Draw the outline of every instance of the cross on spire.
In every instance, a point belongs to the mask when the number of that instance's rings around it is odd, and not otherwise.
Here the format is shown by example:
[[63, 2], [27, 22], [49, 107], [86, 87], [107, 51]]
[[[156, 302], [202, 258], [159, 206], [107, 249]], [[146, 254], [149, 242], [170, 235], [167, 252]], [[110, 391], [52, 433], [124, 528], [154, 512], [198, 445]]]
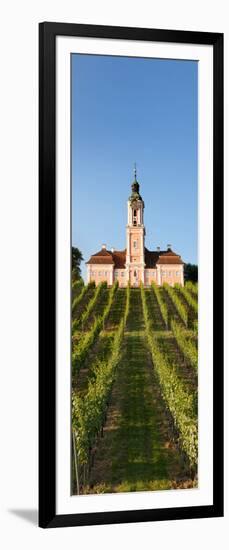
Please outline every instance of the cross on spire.
[[136, 161], [134, 164], [134, 179], [136, 183], [137, 180], [137, 174]]

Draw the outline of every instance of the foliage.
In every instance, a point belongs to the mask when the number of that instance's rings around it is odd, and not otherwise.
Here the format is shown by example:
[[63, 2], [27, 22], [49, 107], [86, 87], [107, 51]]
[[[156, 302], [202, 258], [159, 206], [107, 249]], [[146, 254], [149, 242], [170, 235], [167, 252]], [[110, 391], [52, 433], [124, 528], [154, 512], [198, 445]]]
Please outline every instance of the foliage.
[[181, 285], [177, 284], [175, 286], [178, 290], [183, 296], [187, 302], [190, 307], [192, 308], [196, 315], [197, 313], [198, 315], [198, 303], [196, 299], [194, 298], [193, 297], [190, 292], [186, 287], [187, 286], [183, 287]]
[[[102, 316], [98, 316], [95, 320], [90, 330], [85, 335], [77, 344], [76, 349], [72, 355], [72, 365], [73, 375], [76, 371], [78, 372], [82, 366], [90, 349], [94, 343], [97, 336], [103, 328], [109, 314], [112, 302], [118, 285], [115, 282], [109, 294], [109, 298], [108, 303], [105, 308]], [[87, 307], [86, 312], [88, 317], [88, 315], [97, 300], [102, 288], [104, 288], [104, 283], [97, 287], [98, 291], [93, 297], [88, 306], [93, 303], [93, 306]]]
[[164, 283], [163, 286], [166, 290], [174, 305], [180, 317], [184, 323], [187, 328], [188, 325], [188, 308], [185, 306], [177, 295], [174, 289], [166, 283]]
[[84, 259], [80, 250], [76, 247], [72, 247], [72, 272], [74, 280], [76, 279], [80, 279], [81, 275], [81, 271], [80, 267], [81, 261], [85, 260]]
[[77, 294], [72, 303], [72, 311], [74, 311], [76, 307], [82, 300], [84, 296], [90, 287], [87, 285], [88, 286], [83, 286], [79, 295], [78, 296]]
[[160, 291], [159, 287], [153, 281], [151, 285], [157, 300], [160, 310], [161, 314], [167, 329], [168, 329], [169, 323], [169, 316], [168, 307], [166, 303], [164, 301], [160, 292]]
[[151, 353], [154, 367], [158, 377], [163, 397], [173, 417], [174, 423], [178, 430], [180, 435], [180, 442], [182, 447], [189, 459], [191, 466], [196, 466], [198, 458], [198, 431], [197, 418], [195, 412], [195, 395], [186, 390], [181, 380], [177, 374], [175, 365], [172, 367], [162, 352], [160, 351], [157, 339], [153, 331], [146, 300], [144, 288], [141, 285], [141, 292], [144, 318], [149, 346]]
[[126, 302], [124, 316], [124, 326], [126, 325], [129, 313], [130, 305], [130, 285], [129, 281], [127, 286], [126, 293]]
[[198, 368], [198, 352], [196, 347], [192, 340], [187, 335], [187, 333], [185, 329], [178, 323], [174, 320], [172, 320], [171, 323], [171, 327], [176, 340], [179, 347], [185, 357], [193, 368], [197, 370]]
[[198, 266], [194, 264], [186, 263], [188, 264], [184, 264], [184, 277], [185, 281], [190, 281], [194, 282], [194, 283], [198, 281]]
[[193, 331], [196, 337], [197, 336], [198, 338], [198, 319], [194, 319], [193, 324]]
[[103, 325], [103, 321], [102, 317], [97, 317], [94, 322], [91, 328], [77, 344], [75, 351], [72, 354], [72, 371], [73, 375], [80, 370], [83, 364], [90, 349], [94, 343], [97, 336], [101, 330]]
[[110, 393], [115, 376], [115, 371], [120, 358], [122, 341], [124, 332], [125, 320], [127, 319], [129, 307], [129, 301], [128, 297], [129, 291], [127, 287], [127, 296], [124, 314], [120, 322], [113, 341], [112, 352], [108, 361], [99, 361], [96, 367], [94, 379], [89, 380], [88, 391], [83, 397], [78, 396], [73, 392], [72, 405], [72, 423], [76, 436], [77, 451], [79, 462], [82, 466], [88, 464], [91, 450], [97, 436], [105, 421], [105, 414], [108, 406]]
[[112, 353], [108, 362], [101, 361], [97, 367], [96, 372], [96, 377], [89, 381], [87, 394], [82, 397], [73, 394], [72, 413], [73, 427], [76, 431], [77, 452], [80, 464], [86, 464], [89, 459], [89, 454], [95, 438], [104, 423], [105, 417], [105, 412], [108, 405], [108, 400], [114, 378], [115, 371], [120, 355], [120, 349], [123, 333], [123, 320], [122, 320], [116, 333], [113, 343]]
[[[93, 281], [87, 285], [80, 286], [81, 290], [82, 291], [78, 294], [77, 294], [72, 303], [72, 312], [74, 311], [77, 306], [81, 303], [83, 299], [86, 295], [90, 289], [95, 288], [95, 282]], [[75, 319], [73, 323], [74, 328], [76, 328], [78, 325], [80, 321], [80, 318], [76, 319]], [[79, 282], [81, 281], [76, 281]]]
[[195, 296], [198, 296], [198, 283], [195, 283], [191, 281], [187, 281], [185, 284], [185, 288], [186, 288], [192, 292]]
[[79, 289], [84, 285], [84, 282], [82, 278], [78, 278], [80, 279], [74, 279], [76, 280], [72, 281], [72, 290]]
[[[73, 332], [77, 329], [80, 324], [83, 326], [83, 325], [87, 320], [95, 305], [103, 289], [107, 286], [106, 282], [101, 282], [96, 288], [95, 292], [92, 297], [88, 303], [81, 316], [75, 319], [74, 320], [72, 324], [72, 332]], [[87, 284], [87, 290], [90, 288], [95, 286], [93, 281], [92, 283]], [[81, 297], [80, 295], [77, 304], [81, 301], [84, 295], [84, 293]], [[73, 305], [75, 307], [74, 302]]]

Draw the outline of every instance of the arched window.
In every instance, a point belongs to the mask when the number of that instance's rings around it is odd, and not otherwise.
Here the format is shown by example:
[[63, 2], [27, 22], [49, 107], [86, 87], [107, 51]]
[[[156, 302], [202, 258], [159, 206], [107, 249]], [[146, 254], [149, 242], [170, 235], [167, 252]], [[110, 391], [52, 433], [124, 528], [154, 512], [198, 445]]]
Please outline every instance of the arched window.
[[133, 209], [133, 225], [136, 226], [137, 224], [137, 210], [135, 209]]

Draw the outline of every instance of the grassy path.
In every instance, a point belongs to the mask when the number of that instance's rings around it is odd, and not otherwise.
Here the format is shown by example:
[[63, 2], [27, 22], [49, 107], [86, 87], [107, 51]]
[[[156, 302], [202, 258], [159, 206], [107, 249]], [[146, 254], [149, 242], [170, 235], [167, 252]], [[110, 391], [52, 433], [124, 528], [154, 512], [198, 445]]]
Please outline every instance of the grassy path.
[[[85, 489], [85, 493], [116, 492], [122, 492], [165, 489], [192, 486], [188, 476], [184, 459], [177, 447], [170, 415], [165, 408], [151, 362], [146, 340], [140, 293], [140, 289], [131, 289], [130, 311], [124, 338], [122, 354], [111, 396], [103, 437], [98, 441], [94, 462], [90, 475], [89, 484]], [[161, 326], [161, 318], [157, 321]]]

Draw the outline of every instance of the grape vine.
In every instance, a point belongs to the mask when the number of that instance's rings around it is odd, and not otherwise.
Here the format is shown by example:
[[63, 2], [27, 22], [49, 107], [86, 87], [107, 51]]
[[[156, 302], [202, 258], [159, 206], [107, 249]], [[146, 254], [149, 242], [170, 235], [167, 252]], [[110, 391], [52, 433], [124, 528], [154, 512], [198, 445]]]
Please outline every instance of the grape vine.
[[180, 317], [184, 323], [187, 328], [188, 325], [188, 309], [182, 302], [178, 296], [175, 291], [168, 283], [164, 283], [163, 286], [173, 303]]
[[156, 297], [160, 310], [160, 311], [166, 327], [168, 330], [169, 324], [169, 314], [167, 305], [164, 301], [161, 295], [159, 287], [154, 283], [156, 282], [152, 282], [151, 286]]
[[190, 466], [196, 467], [198, 458], [198, 431], [197, 418], [195, 413], [196, 403], [196, 395], [189, 392], [185, 389], [181, 379], [177, 376], [175, 364], [172, 368], [164, 355], [160, 350], [155, 334], [152, 330], [152, 324], [150, 318], [143, 286], [141, 286], [141, 293], [143, 309], [143, 314], [145, 323], [148, 342], [152, 357], [154, 367], [158, 377], [163, 397], [169, 409], [180, 435], [180, 442], [181, 446], [189, 458]]
[[[85, 360], [90, 349], [94, 343], [97, 336], [104, 327], [106, 321], [109, 314], [115, 293], [118, 287], [117, 281], [115, 282], [109, 294], [109, 298], [108, 303], [105, 308], [102, 316], [98, 316], [95, 320], [91, 328], [83, 337], [77, 344], [76, 349], [72, 355], [72, 369], [73, 375], [80, 370]], [[91, 310], [95, 303], [103, 286], [101, 285], [97, 294], [92, 299], [88, 306], [93, 302], [93, 306], [85, 311]]]
[[[108, 361], [99, 361], [96, 366], [93, 379], [89, 380], [87, 393], [82, 397], [73, 392], [72, 403], [72, 422], [73, 430], [76, 435], [76, 446], [79, 465], [88, 467], [90, 462], [90, 458], [95, 441], [101, 432], [106, 419], [106, 411], [109, 404], [109, 399], [112, 387], [115, 377], [115, 371], [120, 359], [122, 343], [125, 325], [128, 317], [130, 298], [130, 287], [126, 288], [126, 300], [124, 313], [119, 324], [113, 340], [112, 351]], [[107, 319], [108, 310], [104, 314]], [[112, 288], [116, 289], [118, 285]]]
[[190, 364], [196, 371], [198, 367], [198, 353], [197, 349], [195, 345], [190, 338], [188, 338], [186, 330], [178, 323], [174, 320], [172, 320], [171, 323], [171, 327], [176, 340], [179, 347], [183, 354]]
[[175, 287], [183, 296], [188, 304], [193, 310], [196, 313], [194, 314], [198, 314], [198, 303], [196, 299], [191, 295], [188, 289], [185, 287], [180, 286], [182, 285], [176, 284]]

